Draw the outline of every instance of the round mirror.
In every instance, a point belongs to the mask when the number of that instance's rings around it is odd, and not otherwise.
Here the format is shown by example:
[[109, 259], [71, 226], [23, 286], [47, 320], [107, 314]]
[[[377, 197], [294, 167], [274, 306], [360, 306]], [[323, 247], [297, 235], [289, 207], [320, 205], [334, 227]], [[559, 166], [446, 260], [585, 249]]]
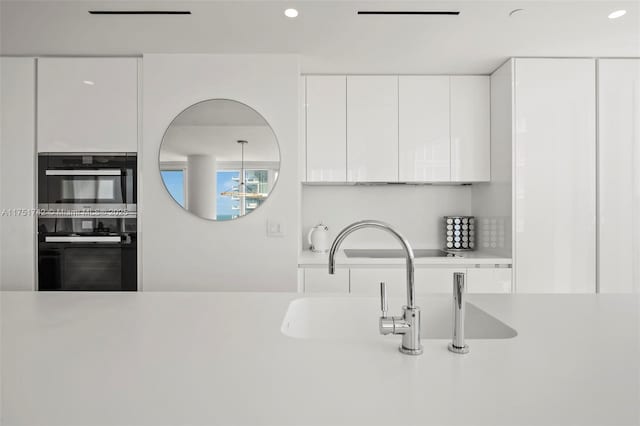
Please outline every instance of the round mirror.
[[194, 104], [179, 114], [171, 123], [165, 133], [160, 148], [159, 161], [160, 173], [166, 189], [174, 200], [186, 210], [202, 218], [213, 220], [232, 220], [253, 212], [265, 202], [277, 181], [280, 163], [279, 145], [272, 129], [263, 117], [249, 106], [233, 100], [213, 99]]

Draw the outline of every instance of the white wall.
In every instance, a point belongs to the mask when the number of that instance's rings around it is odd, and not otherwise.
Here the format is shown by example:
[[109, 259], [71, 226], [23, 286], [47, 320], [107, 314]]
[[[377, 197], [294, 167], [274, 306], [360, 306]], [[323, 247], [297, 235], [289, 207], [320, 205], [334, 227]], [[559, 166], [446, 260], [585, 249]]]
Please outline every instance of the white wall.
[[[31, 58], [0, 58], [0, 97], [1, 101], [0, 116], [0, 209], [35, 209], [35, 166], [36, 162], [35, 139], [35, 60]], [[35, 286], [35, 218], [30, 210], [24, 217], [20, 211], [17, 215], [8, 210], [0, 218], [0, 290], [33, 290]]]
[[[297, 266], [299, 220], [298, 211], [299, 195], [298, 170], [299, 70], [298, 57], [290, 55], [175, 55], [154, 54], [143, 56], [143, 141], [141, 151], [141, 190], [142, 290], [296, 291], [297, 285]], [[174, 117], [191, 104], [211, 98], [235, 99], [255, 109], [268, 121], [277, 136], [281, 151], [281, 167], [278, 182], [268, 201], [253, 213], [234, 221], [217, 222], [200, 219], [182, 210], [164, 189], [158, 169], [158, 151], [163, 134]], [[286, 234], [279, 238], [267, 238], [267, 220], [280, 221]]]
[[491, 182], [474, 184], [471, 191], [472, 195], [472, 212], [477, 218], [478, 231], [477, 236], [477, 246], [479, 250], [489, 251], [501, 256], [512, 257], [512, 131], [513, 115], [512, 110], [513, 60], [509, 60], [491, 75]]
[[[350, 186], [322, 186], [304, 185], [302, 192], [302, 240], [303, 248], [308, 249], [306, 237], [309, 229], [321, 221], [329, 227], [330, 238], [334, 238], [342, 228], [355, 221], [366, 219], [375, 219], [385, 221], [396, 227], [407, 238], [414, 248], [440, 248], [444, 247], [442, 233], [442, 217], [446, 215], [467, 215], [471, 213], [471, 186], [404, 185], [368, 186], [364, 185]], [[397, 242], [390, 235], [382, 231], [365, 229], [351, 235], [343, 242], [343, 247], [362, 247], [366, 248], [385, 247], [397, 247]]]

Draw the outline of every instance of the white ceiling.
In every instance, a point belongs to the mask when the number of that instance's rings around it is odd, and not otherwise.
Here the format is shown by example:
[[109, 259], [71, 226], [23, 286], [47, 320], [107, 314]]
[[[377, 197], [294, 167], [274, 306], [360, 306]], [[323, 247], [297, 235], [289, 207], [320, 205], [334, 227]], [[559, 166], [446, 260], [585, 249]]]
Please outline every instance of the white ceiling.
[[[4, 54], [37, 55], [111, 55], [155, 53], [289, 53], [301, 55], [301, 71], [308, 73], [489, 73], [509, 56], [640, 56], [640, 1], [545, 1], [384, 1], [198, 1], [145, 2], [127, 1], [2, 1], [0, 5], [0, 51]], [[87, 13], [89, 9], [170, 9], [191, 10], [193, 15], [167, 16], [92, 16]], [[460, 10], [460, 16], [357, 16], [356, 10]], [[622, 7], [629, 12], [619, 20], [608, 20], [607, 14]], [[283, 10], [292, 5], [301, 12], [295, 20], [284, 17]], [[511, 17], [508, 13], [517, 7], [526, 10]]]

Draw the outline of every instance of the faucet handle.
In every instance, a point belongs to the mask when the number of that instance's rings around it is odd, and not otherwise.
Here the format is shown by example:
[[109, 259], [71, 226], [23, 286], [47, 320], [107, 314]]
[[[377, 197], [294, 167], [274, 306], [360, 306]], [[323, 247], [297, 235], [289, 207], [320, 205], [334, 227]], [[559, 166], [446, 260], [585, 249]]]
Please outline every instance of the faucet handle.
[[382, 317], [386, 317], [388, 309], [387, 296], [386, 283], [384, 282], [380, 282], [380, 287], [381, 305]]

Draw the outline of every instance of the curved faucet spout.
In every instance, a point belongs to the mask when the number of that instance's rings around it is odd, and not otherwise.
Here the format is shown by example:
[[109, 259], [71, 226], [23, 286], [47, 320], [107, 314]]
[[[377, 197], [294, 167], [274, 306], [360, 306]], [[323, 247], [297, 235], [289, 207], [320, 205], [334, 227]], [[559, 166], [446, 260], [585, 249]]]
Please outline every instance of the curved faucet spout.
[[333, 243], [329, 252], [329, 274], [334, 274], [335, 270], [335, 255], [341, 244], [347, 236], [357, 230], [365, 228], [374, 228], [384, 230], [392, 234], [395, 238], [402, 246], [406, 255], [407, 296], [407, 307], [411, 308], [415, 307], [414, 265], [414, 255], [413, 250], [407, 239], [403, 236], [393, 227], [385, 222], [374, 220], [362, 220], [349, 225], [340, 231]]

